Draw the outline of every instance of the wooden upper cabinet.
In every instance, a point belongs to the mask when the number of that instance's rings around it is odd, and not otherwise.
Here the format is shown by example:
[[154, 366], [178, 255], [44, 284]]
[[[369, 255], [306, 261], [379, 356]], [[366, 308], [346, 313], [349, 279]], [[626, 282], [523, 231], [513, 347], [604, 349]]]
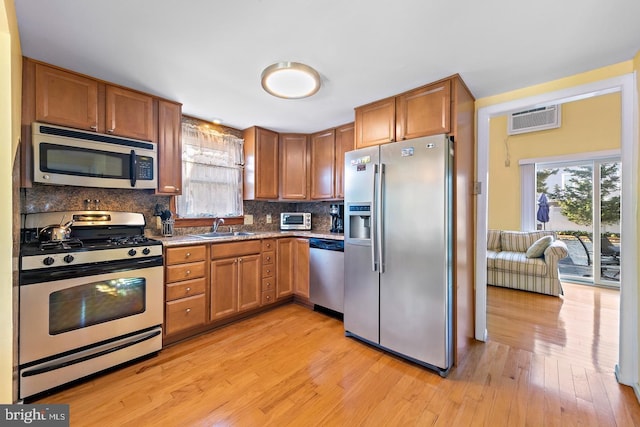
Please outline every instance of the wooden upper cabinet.
[[359, 107], [355, 109], [356, 143], [355, 141], [356, 148], [360, 148], [387, 143], [395, 141], [395, 109], [396, 107], [395, 98], [392, 97]]
[[158, 176], [157, 194], [180, 195], [182, 186], [182, 156], [181, 129], [181, 105], [166, 101], [160, 100], [158, 103], [158, 166], [157, 170]]
[[335, 197], [334, 191], [335, 169], [335, 138], [336, 134], [334, 129], [318, 133], [312, 134], [310, 138], [310, 155], [311, 159], [310, 166], [310, 195], [311, 199], [329, 199]]
[[307, 142], [309, 137], [305, 134], [280, 134], [280, 199], [307, 199], [308, 189], [307, 175], [308, 153]]
[[450, 132], [451, 93], [451, 82], [447, 80], [435, 84], [422, 87], [403, 94], [397, 97], [396, 103], [396, 140], [402, 140]]
[[279, 195], [279, 137], [278, 133], [265, 129], [257, 127], [253, 127], [244, 131], [244, 155], [245, 159], [244, 178], [244, 200], [267, 199], [277, 199]]
[[355, 130], [354, 122], [337, 128], [336, 127], [335, 134], [335, 198], [344, 198], [344, 163], [345, 153], [354, 149], [355, 138], [354, 134]]
[[35, 102], [36, 106], [35, 117], [37, 121], [88, 130], [98, 131], [98, 82], [95, 80], [40, 64], [35, 64]]
[[106, 85], [106, 132], [114, 135], [150, 141], [154, 141], [153, 98], [150, 96], [118, 87]]

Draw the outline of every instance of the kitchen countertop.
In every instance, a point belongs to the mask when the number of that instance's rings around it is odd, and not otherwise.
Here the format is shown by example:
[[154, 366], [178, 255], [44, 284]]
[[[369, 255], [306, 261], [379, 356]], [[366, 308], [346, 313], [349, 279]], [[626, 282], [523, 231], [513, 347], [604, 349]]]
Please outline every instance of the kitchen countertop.
[[290, 237], [315, 238], [321, 238], [335, 240], [344, 240], [344, 234], [315, 231], [256, 231], [249, 235], [226, 236], [218, 237], [211, 237], [205, 238], [194, 235], [182, 235], [169, 237], [159, 236], [150, 236], [162, 242], [164, 247], [168, 247], [188, 245], [192, 245], [200, 243], [218, 243], [238, 241], [249, 240], [273, 238]]

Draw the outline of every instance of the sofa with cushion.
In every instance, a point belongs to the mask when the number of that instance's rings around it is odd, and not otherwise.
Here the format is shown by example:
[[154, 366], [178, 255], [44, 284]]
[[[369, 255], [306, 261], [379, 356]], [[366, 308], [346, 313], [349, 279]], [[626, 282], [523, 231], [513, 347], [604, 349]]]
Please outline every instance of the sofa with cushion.
[[487, 284], [556, 296], [563, 294], [559, 279], [558, 264], [559, 260], [567, 256], [568, 250], [565, 243], [556, 239], [555, 233], [551, 231], [536, 231], [526, 232], [495, 230], [489, 230], [487, 242]]

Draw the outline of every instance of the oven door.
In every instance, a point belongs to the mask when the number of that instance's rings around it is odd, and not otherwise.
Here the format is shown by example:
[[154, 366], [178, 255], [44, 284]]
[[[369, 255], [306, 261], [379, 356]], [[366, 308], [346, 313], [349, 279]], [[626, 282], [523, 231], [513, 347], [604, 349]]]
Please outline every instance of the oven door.
[[20, 286], [20, 312], [19, 361], [21, 365], [91, 346], [148, 328], [163, 324], [163, 266], [154, 266], [82, 277], [69, 278]]

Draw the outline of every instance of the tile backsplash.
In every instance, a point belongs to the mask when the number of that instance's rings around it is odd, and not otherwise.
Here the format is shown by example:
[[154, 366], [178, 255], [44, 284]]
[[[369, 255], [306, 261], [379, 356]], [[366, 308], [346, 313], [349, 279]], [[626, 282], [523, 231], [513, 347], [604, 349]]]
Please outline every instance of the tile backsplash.
[[[155, 230], [156, 218], [154, 214], [156, 203], [168, 208], [170, 201], [170, 196], [155, 195], [152, 190], [144, 190], [110, 189], [34, 184], [32, 188], [21, 189], [21, 213], [49, 212], [73, 210], [106, 210], [140, 212], [144, 214], [147, 224]], [[244, 214], [253, 216], [253, 225], [234, 226], [234, 229], [250, 231], [255, 230], [263, 230], [274, 231], [279, 230], [280, 212], [312, 212], [312, 230], [322, 232], [329, 232], [330, 226], [329, 205], [337, 202], [306, 202], [290, 203], [286, 202], [244, 201]], [[205, 231], [195, 228], [176, 228], [175, 234], [186, 234]], [[267, 215], [271, 215], [271, 222], [267, 223]]]

